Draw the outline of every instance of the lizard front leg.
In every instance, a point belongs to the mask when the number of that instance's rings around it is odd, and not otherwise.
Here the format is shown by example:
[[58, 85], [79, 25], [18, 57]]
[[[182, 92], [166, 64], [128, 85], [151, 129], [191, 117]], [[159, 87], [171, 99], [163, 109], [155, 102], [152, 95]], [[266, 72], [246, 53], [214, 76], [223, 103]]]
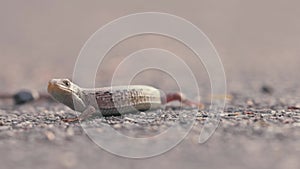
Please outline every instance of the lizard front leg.
[[90, 116], [96, 113], [96, 110], [93, 106], [89, 105], [78, 117], [72, 118], [67, 118], [62, 120], [65, 122], [75, 122], [84, 120]]

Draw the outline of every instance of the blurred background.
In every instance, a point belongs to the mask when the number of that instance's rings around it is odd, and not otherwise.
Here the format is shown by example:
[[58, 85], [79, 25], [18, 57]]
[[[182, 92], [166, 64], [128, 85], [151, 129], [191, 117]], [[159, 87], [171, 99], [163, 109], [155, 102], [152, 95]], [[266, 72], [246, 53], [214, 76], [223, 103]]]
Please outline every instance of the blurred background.
[[[275, 89], [282, 90], [295, 88], [299, 80], [300, 22], [300, 12], [298, 8], [300, 4], [298, 0], [280, 1], [265, 0], [245, 1], [234, 0], [222, 1], [213, 0], [205, 1], [176, 1], [172, 0], [163, 2], [134, 0], [125, 2], [117, 1], [87, 1], [69, 0], [61, 1], [57, 0], [47, 1], [28, 0], [24, 1], [2, 1], [0, 3], [0, 56], [1, 60], [0, 65], [0, 91], [13, 92], [22, 88], [33, 88], [44, 92], [48, 81], [52, 78], [72, 77], [73, 69], [78, 55], [86, 40], [98, 29], [109, 22], [122, 16], [134, 13], [151, 11], [170, 13], [185, 18], [200, 28], [210, 39], [215, 46], [223, 62], [228, 83], [228, 90], [234, 92], [252, 88], [256, 91], [255, 87], [264, 84], [278, 85]], [[114, 47], [107, 56], [105, 64], [98, 71], [97, 79], [104, 85], [108, 83], [113, 71], [122, 58], [139, 49], [153, 47], [163, 48], [171, 51], [188, 61], [193, 54], [181, 44], [170, 38], [151, 35], [147, 35], [140, 37], [133, 37]], [[209, 82], [204, 68], [198, 63], [190, 66], [197, 72], [198, 83], [209, 88]], [[134, 82], [148, 84], [156, 80], [166, 79], [167, 75], [157, 72], [154, 77], [155, 71], [149, 71], [144, 74], [149, 76], [150, 82], [143, 78], [137, 77]], [[162, 88], [171, 88], [161, 84], [152, 84]], [[167, 78], [172, 83], [171, 78]]]

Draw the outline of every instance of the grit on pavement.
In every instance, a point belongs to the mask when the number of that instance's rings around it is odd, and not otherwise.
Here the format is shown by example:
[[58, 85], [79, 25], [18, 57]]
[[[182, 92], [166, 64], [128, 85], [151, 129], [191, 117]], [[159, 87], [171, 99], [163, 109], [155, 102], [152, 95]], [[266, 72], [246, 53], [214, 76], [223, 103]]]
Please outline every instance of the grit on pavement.
[[[0, 99], [0, 168], [9, 169], [20, 168], [24, 169], [39, 168], [51, 169], [58, 168], [171, 168], [227, 168], [296, 169], [300, 168], [300, 87], [299, 64], [300, 42], [299, 1], [282, 2], [264, 1], [238, 2], [196, 1], [186, 2], [174, 1], [167, 3], [154, 3], [138, 1], [125, 3], [115, 2], [100, 2], [62, 1], [54, 0], [46, 3], [31, 1], [0, 1], [0, 20], [2, 24], [0, 31], [0, 95], [4, 93], [14, 93], [22, 89], [33, 89], [45, 94], [49, 78], [71, 78], [76, 59], [82, 46], [92, 33], [105, 24], [119, 17], [132, 13], [148, 11], [158, 11], [170, 13], [186, 18], [205, 32], [212, 41], [219, 53], [223, 64], [227, 80], [227, 100], [218, 128], [207, 142], [199, 145], [198, 140], [202, 128], [210, 115], [208, 111], [210, 95], [210, 85], [208, 76], [203, 66], [194, 60], [193, 53], [178, 42], [168, 38], [150, 35], [128, 39], [112, 49], [98, 70], [96, 82], [100, 86], [108, 85], [117, 66], [126, 56], [137, 50], [150, 47], [155, 47], [169, 50], [181, 57], [189, 64], [198, 80], [202, 102], [206, 105], [205, 109], [196, 112], [187, 107], [180, 109], [176, 103], [167, 105], [165, 109], [144, 113], [93, 119], [94, 125], [109, 125], [118, 132], [133, 137], [144, 137], [156, 135], [176, 124], [184, 128], [195, 117], [194, 126], [185, 139], [169, 151], [154, 157], [142, 159], [133, 159], [121, 157], [104, 150], [95, 144], [84, 131], [79, 123], [66, 123], [61, 120], [78, 114], [65, 106], [51, 99], [42, 99], [22, 105], [14, 105], [11, 99]], [[178, 89], [173, 79], [161, 72], [149, 71], [137, 76], [132, 82], [136, 84], [149, 84], [167, 91], [173, 91]], [[119, 148], [127, 151], [128, 146], [120, 143]], [[107, 134], [104, 128], [100, 133]], [[167, 139], [175, 138], [176, 134]]]

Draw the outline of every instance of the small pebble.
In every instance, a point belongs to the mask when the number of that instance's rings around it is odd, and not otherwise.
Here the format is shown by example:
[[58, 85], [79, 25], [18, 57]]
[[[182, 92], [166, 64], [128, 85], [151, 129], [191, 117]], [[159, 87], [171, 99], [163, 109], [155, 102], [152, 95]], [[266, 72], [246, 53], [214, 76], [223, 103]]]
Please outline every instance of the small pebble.
[[73, 136], [75, 132], [74, 132], [73, 128], [69, 127], [68, 127], [66, 131], [67, 135], [69, 136]]
[[113, 128], [118, 129], [122, 127], [121, 124], [117, 124], [113, 125]]
[[37, 91], [31, 90], [33, 91], [27, 90], [22, 90], [24, 91], [20, 91], [16, 93], [13, 97], [14, 100], [16, 105], [24, 104], [31, 101], [35, 100], [40, 97], [39, 96], [39, 95]]
[[54, 133], [50, 131], [46, 131], [45, 134], [47, 138], [47, 139], [51, 141], [55, 139], [55, 134]]
[[274, 90], [271, 86], [265, 85], [264, 84], [261, 88], [261, 92], [265, 94], [273, 94]]

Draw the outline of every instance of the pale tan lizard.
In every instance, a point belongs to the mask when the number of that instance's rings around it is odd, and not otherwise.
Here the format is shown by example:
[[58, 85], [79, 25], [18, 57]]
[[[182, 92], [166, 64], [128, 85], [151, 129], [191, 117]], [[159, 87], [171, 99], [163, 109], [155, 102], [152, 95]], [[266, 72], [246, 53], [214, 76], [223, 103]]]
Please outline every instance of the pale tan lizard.
[[82, 113], [76, 118], [68, 118], [63, 121], [70, 122], [75, 121], [82, 120], [92, 114], [97, 112], [96, 109], [100, 110], [101, 114], [104, 116], [108, 116], [119, 115], [125, 113], [131, 113], [161, 108], [165, 103], [176, 100], [181, 102], [184, 104], [191, 106], [203, 107], [202, 103], [198, 103], [188, 100], [181, 92], [165, 94], [160, 90], [150, 86], [142, 85], [138, 85], [118, 86], [98, 88], [92, 89], [82, 88], [73, 83], [67, 79], [53, 79], [49, 81], [48, 88], [48, 92], [54, 99], [76, 111], [77, 111]]

